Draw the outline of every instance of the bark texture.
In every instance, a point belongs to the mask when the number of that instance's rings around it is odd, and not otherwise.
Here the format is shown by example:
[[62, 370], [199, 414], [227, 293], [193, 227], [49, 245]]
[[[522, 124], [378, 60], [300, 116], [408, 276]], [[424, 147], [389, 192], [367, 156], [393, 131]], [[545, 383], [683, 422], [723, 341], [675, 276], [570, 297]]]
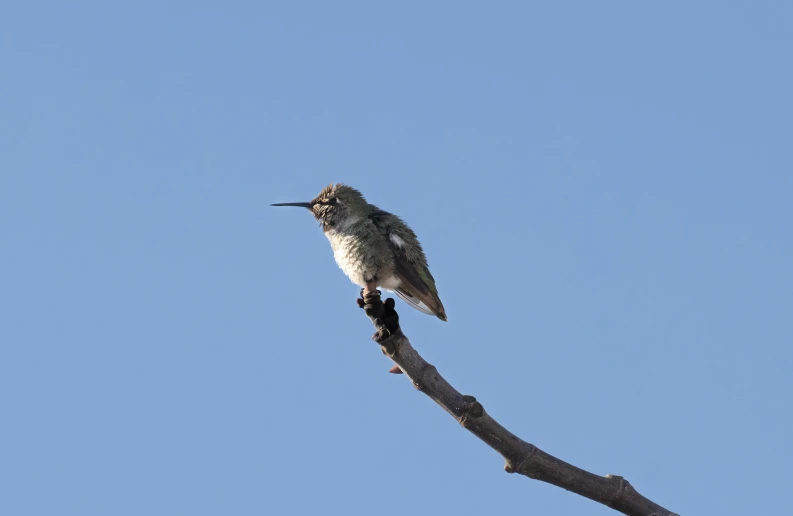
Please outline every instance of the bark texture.
[[528, 477], [555, 485], [605, 505], [630, 516], [679, 516], [643, 496], [623, 477], [614, 475], [600, 476], [571, 465], [543, 451], [513, 434], [502, 426], [486, 412], [483, 406], [473, 396], [463, 395], [445, 380], [435, 367], [424, 360], [412, 346], [399, 327], [398, 315], [394, 309], [394, 300], [390, 298], [382, 303], [379, 292], [366, 292], [357, 302], [372, 321], [376, 330], [373, 339], [381, 345], [382, 350], [412, 382], [414, 387], [429, 397], [459, 422], [462, 426], [502, 455], [505, 461], [504, 469], [509, 473], [518, 473]]

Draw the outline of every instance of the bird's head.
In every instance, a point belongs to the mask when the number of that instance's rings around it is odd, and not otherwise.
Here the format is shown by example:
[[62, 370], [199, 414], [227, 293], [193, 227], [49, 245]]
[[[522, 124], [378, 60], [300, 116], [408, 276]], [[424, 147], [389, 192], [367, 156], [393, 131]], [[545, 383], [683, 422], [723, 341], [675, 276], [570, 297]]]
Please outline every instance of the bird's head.
[[367, 216], [368, 203], [358, 189], [339, 183], [327, 185], [311, 202], [276, 203], [271, 206], [297, 206], [309, 209], [325, 230], [343, 223], [351, 218]]

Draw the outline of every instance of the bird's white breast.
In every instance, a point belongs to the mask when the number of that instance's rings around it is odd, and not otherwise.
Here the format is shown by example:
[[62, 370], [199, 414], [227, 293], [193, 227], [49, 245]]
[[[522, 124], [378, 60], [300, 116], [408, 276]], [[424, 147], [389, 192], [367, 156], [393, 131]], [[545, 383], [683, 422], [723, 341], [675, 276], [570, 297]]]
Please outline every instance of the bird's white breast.
[[394, 275], [393, 264], [389, 254], [385, 255], [381, 252], [377, 253], [377, 246], [387, 245], [380, 234], [375, 231], [367, 231], [359, 225], [355, 227], [362, 219], [358, 217], [352, 217], [333, 227], [326, 228], [325, 234], [331, 244], [337, 264], [353, 283], [365, 287], [367, 282], [376, 280], [380, 286], [389, 290], [395, 290], [402, 282]]
[[334, 229], [330, 229], [324, 233], [329, 241], [333, 250], [335, 259], [338, 265], [346, 275], [350, 278], [352, 282], [361, 286], [365, 286], [367, 281], [370, 281], [376, 271], [370, 271], [366, 263], [360, 241], [354, 236]]

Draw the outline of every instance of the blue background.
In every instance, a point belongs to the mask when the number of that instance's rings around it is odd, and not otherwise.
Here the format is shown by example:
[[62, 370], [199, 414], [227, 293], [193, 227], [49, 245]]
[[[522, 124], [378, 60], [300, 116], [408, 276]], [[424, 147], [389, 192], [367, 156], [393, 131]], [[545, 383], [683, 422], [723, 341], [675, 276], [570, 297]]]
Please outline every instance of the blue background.
[[503, 473], [501, 459], [400, 377], [386, 374], [390, 363], [370, 339], [371, 325], [354, 304], [359, 291], [336, 267], [328, 243], [306, 210], [268, 207], [270, 202], [307, 201], [329, 182], [344, 181], [362, 190], [370, 201], [407, 219], [424, 244], [450, 320], [447, 324], [398, 304], [405, 332], [422, 354], [462, 392], [475, 395], [492, 415], [518, 435], [560, 458], [597, 473], [625, 475], [643, 494], [678, 513], [724, 515], [790, 513], [793, 339], [792, 134], [793, 106], [793, 8], [789, 2], [165, 2], [7, 2], [0, 10], [0, 511], [6, 515], [274, 514], [612, 514], [612, 510], [549, 485]]

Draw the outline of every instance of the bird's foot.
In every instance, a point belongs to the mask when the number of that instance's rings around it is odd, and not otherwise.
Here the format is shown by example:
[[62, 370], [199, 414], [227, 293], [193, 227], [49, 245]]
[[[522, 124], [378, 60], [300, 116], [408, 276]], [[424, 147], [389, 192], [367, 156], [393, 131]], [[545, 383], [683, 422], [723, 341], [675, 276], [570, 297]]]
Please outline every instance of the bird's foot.
[[376, 342], [381, 343], [399, 330], [398, 315], [394, 308], [396, 302], [391, 298], [386, 299], [385, 302], [381, 301], [381, 293], [378, 289], [373, 292], [362, 288], [361, 293], [361, 297], [357, 299], [357, 303], [360, 308], [363, 308], [366, 314], [372, 321], [377, 331], [372, 337]]
[[378, 296], [378, 298], [381, 294], [381, 291], [378, 289], [374, 287], [370, 288], [369, 287], [365, 287], [361, 289], [360, 293], [360, 297], [365, 300], [367, 297]]
[[356, 301], [360, 308], [365, 308], [366, 305], [372, 305], [376, 304], [380, 302], [380, 298], [381, 292], [378, 290], [370, 291], [363, 287], [360, 292], [360, 297]]

